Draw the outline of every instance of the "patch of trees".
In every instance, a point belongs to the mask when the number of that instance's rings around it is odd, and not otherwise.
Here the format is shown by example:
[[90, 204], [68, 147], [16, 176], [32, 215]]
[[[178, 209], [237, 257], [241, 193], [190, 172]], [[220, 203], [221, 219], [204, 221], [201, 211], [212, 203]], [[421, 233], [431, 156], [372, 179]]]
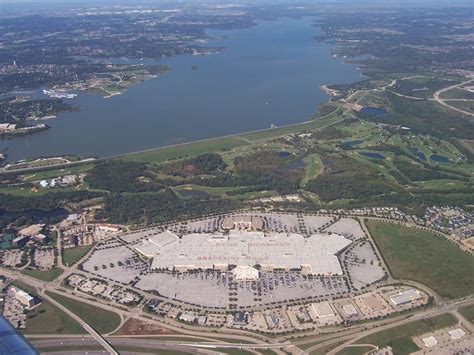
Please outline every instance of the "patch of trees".
[[[72, 192], [58, 192], [50, 193], [40, 196], [18, 196], [6, 194], [0, 194], [0, 232], [12, 224], [19, 226], [36, 223], [46, 223], [53, 224], [58, 222], [67, 216], [68, 212], [65, 210], [58, 210], [69, 202], [78, 202], [102, 196], [100, 193], [85, 191], [74, 191]], [[56, 213], [49, 213], [54, 211]]]
[[305, 186], [305, 190], [315, 193], [324, 201], [329, 201], [339, 199], [359, 199], [368, 197], [388, 194], [399, 189], [396, 185], [386, 180], [383, 174], [348, 157], [326, 157], [322, 159], [325, 166], [325, 173], [309, 181]]
[[51, 211], [61, 207], [70, 202], [77, 202], [103, 196], [103, 194], [98, 192], [82, 191], [73, 191], [69, 192], [53, 192], [39, 196], [17, 196], [9, 194], [0, 194], [0, 211], [5, 212], [23, 212], [31, 210]]
[[[287, 175], [269, 171], [254, 171], [250, 172], [241, 173], [234, 175], [227, 175], [223, 174], [212, 178], [195, 178], [192, 182], [193, 184], [210, 187], [233, 187], [242, 186], [244, 192], [268, 190], [274, 190], [281, 194], [286, 194], [296, 192], [299, 188], [300, 184], [300, 180]], [[230, 195], [233, 194], [229, 192], [226, 194]]]
[[127, 162], [112, 160], [108, 160], [95, 165], [85, 180], [89, 185], [90, 188], [95, 189], [106, 190], [112, 192], [145, 192], [158, 191], [164, 187], [160, 184], [156, 183], [153, 179], [154, 178], [148, 170], [145, 164], [133, 162]]
[[350, 137], [350, 134], [339, 129], [333, 126], [329, 126], [321, 130], [316, 131], [312, 134], [312, 138], [319, 140], [327, 140], [340, 139], [348, 137]]
[[470, 120], [461, 114], [455, 113], [450, 110], [437, 107], [436, 104], [430, 101], [417, 101], [405, 99], [392, 94], [387, 94], [391, 104], [392, 110], [385, 115], [372, 115], [361, 112], [356, 113], [359, 118], [369, 121], [410, 127], [415, 132], [419, 132], [443, 139], [447, 137], [454, 137], [464, 139], [471, 139], [474, 135], [474, 122]]
[[170, 163], [159, 166], [160, 171], [168, 175], [187, 177], [198, 175], [210, 175], [225, 169], [226, 165], [220, 154], [212, 153], [204, 154], [191, 158]]
[[419, 165], [405, 159], [401, 159], [396, 157], [393, 162], [397, 169], [405, 176], [412, 181], [423, 181], [443, 179], [457, 179], [466, 180], [466, 178], [462, 178], [456, 175], [445, 173], [431, 169], [423, 167]]
[[178, 218], [183, 219], [199, 216], [204, 214], [215, 213], [233, 209], [238, 207], [238, 202], [230, 200], [216, 199], [181, 199], [171, 190], [167, 189], [157, 193], [141, 194], [111, 194], [105, 198], [105, 205], [101, 217], [106, 218], [113, 223], [141, 223], [146, 224], [155, 223], [159, 223]]

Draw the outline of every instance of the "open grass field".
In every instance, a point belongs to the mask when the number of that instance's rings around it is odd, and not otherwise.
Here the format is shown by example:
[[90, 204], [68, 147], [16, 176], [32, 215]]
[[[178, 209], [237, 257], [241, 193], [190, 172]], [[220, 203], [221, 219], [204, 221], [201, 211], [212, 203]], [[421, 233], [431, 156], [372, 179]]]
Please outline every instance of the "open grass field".
[[188, 185], [180, 185], [173, 189], [176, 191], [189, 190], [202, 191], [211, 194], [219, 195], [223, 195], [226, 193], [224, 192], [233, 191], [240, 189], [242, 187], [210, 187], [191, 184], [186, 184]]
[[63, 264], [68, 266], [72, 265], [80, 260], [92, 247], [93, 246], [82, 246], [80, 247], [70, 248], [68, 249], [64, 249], [62, 258]]
[[48, 282], [54, 280], [64, 272], [64, 270], [60, 268], [55, 268], [51, 270], [39, 270], [31, 269], [25, 268], [27, 269], [22, 270], [22, 274], [36, 278]]
[[[22, 331], [25, 334], [84, 334], [87, 332], [78, 323], [48, 301], [42, 300], [41, 304], [34, 308], [27, 316], [26, 325], [26, 329]], [[34, 288], [18, 281], [14, 281], [12, 284], [18, 287], [37, 297], [39, 296]]]
[[345, 348], [337, 353], [337, 355], [363, 355], [372, 350], [374, 350], [374, 348], [369, 346], [351, 346], [346, 348]]
[[462, 182], [462, 181], [446, 179], [442, 179], [440, 180], [433, 180], [417, 182], [417, 186], [418, 185], [422, 188], [428, 189], [445, 190], [460, 188], [462, 188], [466, 187], [466, 183]]
[[[190, 355], [186, 352], [177, 351], [173, 350], [159, 349], [159, 353], [157, 349], [135, 347], [129, 346], [113, 346], [118, 352], [137, 353], [146, 353], [168, 355]], [[94, 352], [103, 352], [104, 348], [100, 346], [61, 346], [63, 347], [58, 347], [40, 348], [42, 353], [65, 352], [79, 353], [83, 353], [87, 354], [88, 351]]]
[[340, 110], [336, 110], [336, 111], [323, 118], [318, 119], [296, 124], [284, 126], [276, 128], [268, 129], [252, 132], [241, 134], [237, 136], [253, 142], [268, 139], [275, 138], [283, 135], [295, 133], [299, 133], [307, 130], [311, 130], [321, 128], [332, 124], [340, 120]]
[[459, 313], [469, 321], [472, 323], [474, 323], [474, 305], [470, 305], [468, 306], [462, 307], [458, 309]]
[[81, 302], [72, 299], [52, 292], [47, 292], [48, 296], [60, 303], [81, 318], [81, 319], [100, 333], [108, 333], [116, 329], [120, 323], [120, 316], [116, 313], [100, 308]]
[[[0, 188], [0, 193], [4, 194], [8, 194], [18, 196], [41, 196], [52, 192], [52, 189], [48, 188], [39, 188], [27, 186], [23, 186], [19, 185], [20, 186], [5, 186]], [[58, 187], [54, 188], [54, 192], [69, 192], [75, 189], [72, 187]]]
[[404, 279], [410, 279], [422, 283], [436, 291], [440, 296], [451, 298], [457, 298], [474, 293], [474, 257], [466, 253], [447, 240], [428, 231], [406, 227], [401, 225], [375, 221], [366, 221], [367, 226], [376, 244], [395, 278]]
[[129, 161], [148, 163], [165, 161], [170, 159], [183, 158], [190, 156], [202, 154], [228, 150], [249, 144], [245, 139], [240, 138], [237, 136], [231, 136], [227, 137], [224, 137], [187, 143], [183, 144], [153, 149], [124, 155], [117, 157], [119, 159]]
[[[444, 314], [426, 319], [412, 322], [372, 334], [357, 341], [360, 344], [372, 344], [380, 347], [391, 346], [393, 349], [395, 354], [407, 354], [419, 350], [418, 346], [411, 340], [411, 337], [429, 332], [457, 324], [457, 319], [450, 314]], [[343, 355], [354, 354], [353, 352], [345, 352], [345, 349], [338, 354], [345, 354]]]
[[310, 155], [304, 158], [304, 160], [306, 164], [305, 173], [305, 177], [304, 177], [302, 182], [302, 186], [305, 186], [308, 181], [314, 178], [322, 171], [323, 167], [323, 165], [317, 155]]
[[19, 169], [32, 168], [36, 168], [52, 166], [62, 164], [64, 164], [70, 162], [66, 159], [58, 157], [52, 157], [54, 158], [49, 158], [39, 159], [32, 161], [23, 162], [10, 165], [5, 167], [5, 170], [9, 171]]
[[310, 351], [310, 355], [327, 355], [329, 351], [330, 351], [335, 348], [339, 345], [341, 345], [342, 344], [335, 343], [331, 343], [331, 344], [324, 346], [318, 349], [311, 352]]
[[59, 176], [79, 174], [88, 172], [89, 170], [93, 168], [94, 164], [90, 163], [85, 163], [81, 165], [73, 166], [69, 166], [65, 168], [60, 168], [44, 170], [35, 172], [31, 172], [21, 176], [22, 181], [28, 182], [38, 180], [52, 178]]
[[147, 163], [165, 161], [171, 159], [188, 157], [200, 154], [225, 151], [251, 144], [254, 142], [275, 138], [286, 134], [297, 133], [307, 130], [316, 129], [330, 125], [340, 120], [339, 111], [327, 116], [327, 117], [320, 119], [297, 124], [251, 132], [209, 139], [154, 149], [122, 155], [115, 158], [123, 160]]
[[26, 328], [23, 332], [25, 334], [86, 334], [87, 332], [75, 320], [71, 318], [65, 313], [47, 301], [44, 301], [27, 315]]
[[469, 100], [471, 101], [448, 101], [448, 104], [452, 106], [467, 112], [473, 114], [474, 114], [474, 100]]

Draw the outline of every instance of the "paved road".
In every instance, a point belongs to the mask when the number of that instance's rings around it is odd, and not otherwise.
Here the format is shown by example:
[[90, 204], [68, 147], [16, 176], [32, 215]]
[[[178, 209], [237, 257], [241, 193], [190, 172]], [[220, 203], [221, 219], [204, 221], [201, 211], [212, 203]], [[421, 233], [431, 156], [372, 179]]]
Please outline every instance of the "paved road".
[[[137, 348], [138, 349], [158, 349], [176, 351], [191, 353], [214, 354], [220, 353], [209, 349], [203, 349], [195, 348], [177, 343], [173, 343], [168, 341], [141, 339], [113, 338], [107, 338], [108, 341], [116, 347], [124, 346]], [[48, 349], [55, 348], [62, 349], [60, 348], [75, 347], [93, 346], [97, 345], [94, 339], [82, 337], [84, 338], [69, 338], [36, 340], [32, 341], [33, 346], [39, 350], [46, 348]]]
[[97, 160], [94, 158], [87, 158], [85, 159], [84, 159], [72, 162], [67, 162], [58, 164], [54, 164], [43, 166], [36, 167], [24, 168], [9, 170], [4, 167], [0, 168], [0, 174], [3, 173], [7, 174], [8, 173], [16, 173], [14, 174], [21, 173], [32, 172], [41, 170], [54, 169], [65, 168], [73, 166], [80, 165], [93, 162]]
[[[393, 321], [389, 320], [386, 324], [376, 327], [372, 327], [369, 329], [359, 332], [354, 337], [354, 334], [346, 336], [342, 336], [337, 339], [337, 342], [341, 342], [343, 343], [332, 350], [327, 354], [335, 354], [346, 346], [355, 342], [369, 335], [388, 329], [415, 321], [424, 319], [446, 313], [449, 313], [454, 311], [461, 306], [474, 304], [474, 296], [470, 296], [465, 300], [447, 303], [444, 305], [421, 312], [415, 314], [408, 318], [397, 321]], [[309, 353], [331, 343], [335, 343], [336, 341], [326, 342], [319, 344], [307, 349], [308, 354]]]
[[44, 291], [40, 291], [41, 297], [51, 303], [64, 312], [72, 318], [82, 326], [88, 333], [92, 335], [92, 336], [109, 354], [118, 355], [118, 353], [102, 336], [84, 321], [78, 316], [60, 303], [55, 300], [44, 293]]
[[474, 113], [469, 112], [450, 105], [444, 100], [440, 98], [441, 94], [452, 89], [474, 82], [474, 79], [472, 79], [467, 81], [454, 85], [448, 87], [437, 91], [434, 95], [434, 100], [435, 100], [440, 104], [446, 107], [456, 111], [460, 113], [474, 117]]

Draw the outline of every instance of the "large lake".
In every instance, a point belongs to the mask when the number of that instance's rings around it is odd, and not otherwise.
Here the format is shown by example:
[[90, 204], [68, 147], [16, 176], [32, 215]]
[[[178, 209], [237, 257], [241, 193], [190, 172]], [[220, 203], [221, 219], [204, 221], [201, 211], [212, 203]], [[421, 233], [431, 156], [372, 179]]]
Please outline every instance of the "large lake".
[[0, 148], [8, 148], [9, 161], [31, 157], [70, 154], [101, 157], [218, 136], [266, 128], [272, 124], [283, 125], [301, 122], [308, 119], [314, 112], [319, 104], [329, 97], [319, 89], [322, 84], [350, 82], [360, 79], [360, 74], [356, 67], [331, 56], [328, 45], [315, 43], [313, 38], [320, 31], [311, 25], [311, 19], [292, 19], [284, 18], [277, 21], [262, 22], [250, 29], [223, 31], [209, 31], [211, 35], [226, 37], [208, 42], [209, 46], [225, 46], [221, 53], [204, 56], [183, 55], [165, 59], [160, 62], [171, 66], [171, 71], [156, 78], [131, 87], [125, 94], [106, 99], [96, 94], [82, 94], [70, 102], [83, 108], [78, 112], [64, 113], [46, 123], [51, 126], [49, 130], [23, 138], [0, 142]]

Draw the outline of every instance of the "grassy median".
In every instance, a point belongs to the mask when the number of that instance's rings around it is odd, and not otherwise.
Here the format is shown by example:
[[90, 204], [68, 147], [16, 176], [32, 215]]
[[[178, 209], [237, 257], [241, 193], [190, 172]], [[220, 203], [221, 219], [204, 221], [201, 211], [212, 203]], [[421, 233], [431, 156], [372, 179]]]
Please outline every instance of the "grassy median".
[[99, 333], [108, 333], [116, 329], [119, 325], [121, 321], [120, 316], [116, 313], [91, 305], [51, 292], [47, 292], [48, 296], [49, 296], [66, 307]]

